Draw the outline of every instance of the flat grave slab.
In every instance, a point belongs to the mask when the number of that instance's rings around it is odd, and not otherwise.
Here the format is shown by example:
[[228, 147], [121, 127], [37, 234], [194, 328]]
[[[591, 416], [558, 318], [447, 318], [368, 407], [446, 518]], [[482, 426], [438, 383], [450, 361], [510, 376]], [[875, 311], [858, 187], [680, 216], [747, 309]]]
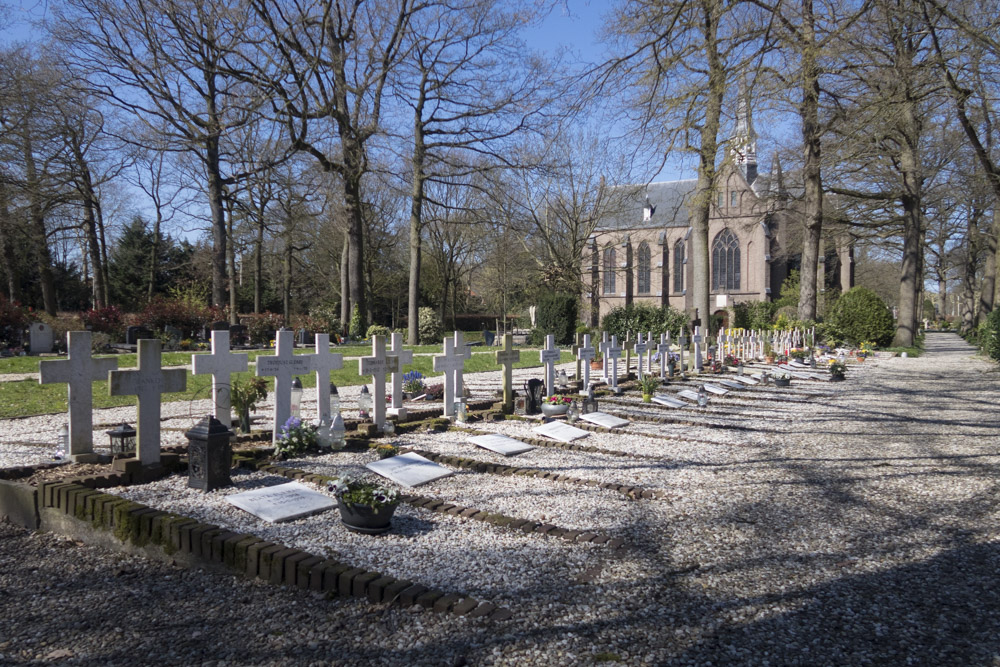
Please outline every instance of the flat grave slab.
[[677, 395], [683, 398], [693, 401], [697, 403], [698, 399], [698, 393], [688, 389], [685, 389], [678, 392]]
[[719, 380], [718, 384], [726, 388], [734, 390], [739, 390], [744, 389], [746, 385], [741, 383], [730, 380]]
[[553, 421], [534, 428], [533, 432], [558, 441], [566, 443], [589, 436], [589, 432], [572, 426], [563, 422]]
[[622, 427], [630, 424], [629, 420], [624, 419], [599, 411], [581, 415], [580, 419], [596, 425], [611, 429]]
[[469, 442], [483, 448], [506, 456], [510, 456], [522, 453], [534, 449], [535, 447], [510, 437], [498, 434], [490, 434], [469, 438]]
[[415, 453], [411, 452], [366, 464], [366, 468], [388, 479], [404, 486], [411, 487], [422, 485], [453, 474], [453, 472]]
[[680, 408], [689, 407], [689, 404], [675, 398], [663, 395], [654, 395], [651, 402], [671, 408]]
[[707, 392], [717, 395], [725, 395], [729, 393], [729, 390], [719, 386], [712, 384], [706, 383], [702, 386], [704, 386]]
[[751, 377], [743, 375], [745, 376], [733, 376], [732, 381], [748, 386], [754, 386], [759, 384], [759, 381]]
[[256, 489], [224, 497], [227, 502], [270, 523], [289, 521], [328, 510], [336, 506], [335, 500], [298, 482], [290, 482], [270, 487]]

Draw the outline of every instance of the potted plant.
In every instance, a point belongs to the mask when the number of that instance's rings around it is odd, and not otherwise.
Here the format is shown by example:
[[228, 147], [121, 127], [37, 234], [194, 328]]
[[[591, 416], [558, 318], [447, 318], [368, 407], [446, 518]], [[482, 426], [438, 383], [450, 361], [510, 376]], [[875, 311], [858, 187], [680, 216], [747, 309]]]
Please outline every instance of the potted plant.
[[845, 375], [846, 367], [844, 363], [835, 360], [830, 362], [828, 369], [831, 375], [831, 381], [837, 382], [845, 380]]
[[402, 389], [408, 399], [412, 399], [419, 395], [424, 394], [426, 386], [423, 380], [423, 375], [418, 371], [414, 370], [404, 374], [403, 377]]
[[809, 356], [805, 349], [799, 348], [794, 348], [789, 352], [791, 358], [801, 362], [805, 360]]
[[874, 350], [874, 344], [870, 341], [866, 341], [861, 343], [857, 355], [858, 361], [864, 361], [866, 357], [872, 354]]
[[603, 358], [601, 350], [599, 348], [595, 348], [595, 354], [594, 358], [590, 361], [590, 365], [592, 370], [603, 370]]
[[644, 403], [650, 403], [654, 392], [658, 388], [660, 383], [658, 378], [650, 374], [644, 374], [639, 379], [638, 383], [642, 393], [642, 399]]
[[233, 381], [230, 392], [232, 406], [236, 411], [239, 421], [239, 428], [244, 434], [249, 434], [251, 429], [250, 418], [250, 412], [256, 408], [256, 403], [267, 397], [267, 385], [265, 379], [261, 377], [250, 377], [243, 379], [237, 379]]
[[773, 348], [770, 343], [765, 341], [763, 347], [763, 351], [766, 363], [770, 365], [774, 363], [775, 359]]
[[557, 416], [566, 414], [573, 399], [569, 396], [555, 394], [542, 400], [541, 405], [542, 414], [547, 417]]
[[780, 387], [785, 387], [790, 386], [791, 380], [790, 374], [786, 371], [778, 370], [772, 376], [774, 381], [774, 385]]
[[281, 428], [275, 446], [275, 455], [282, 459], [287, 459], [299, 456], [310, 450], [318, 449], [318, 432], [316, 427], [303, 422], [300, 418], [295, 416], [289, 418]]
[[390, 530], [392, 517], [399, 503], [399, 495], [397, 490], [379, 483], [343, 476], [330, 481], [327, 488], [337, 499], [342, 522], [351, 531], [367, 534], [381, 534]]

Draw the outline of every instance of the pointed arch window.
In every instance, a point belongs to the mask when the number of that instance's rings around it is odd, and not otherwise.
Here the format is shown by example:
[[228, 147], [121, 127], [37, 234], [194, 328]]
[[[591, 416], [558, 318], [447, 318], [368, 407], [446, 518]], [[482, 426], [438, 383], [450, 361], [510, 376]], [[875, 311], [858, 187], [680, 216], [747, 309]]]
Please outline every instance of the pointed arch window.
[[616, 291], [616, 252], [614, 248], [609, 246], [603, 250], [603, 294], [614, 294]]
[[741, 279], [740, 272], [740, 251], [738, 238], [730, 229], [725, 229], [716, 236], [712, 249], [712, 291], [719, 292], [739, 291]]
[[685, 250], [685, 244], [684, 240], [679, 240], [674, 244], [673, 259], [673, 269], [674, 293], [680, 293], [684, 291]]
[[637, 290], [639, 294], [646, 294], [650, 293], [651, 279], [651, 252], [648, 243], [644, 241], [640, 244], [638, 250], [637, 269]]

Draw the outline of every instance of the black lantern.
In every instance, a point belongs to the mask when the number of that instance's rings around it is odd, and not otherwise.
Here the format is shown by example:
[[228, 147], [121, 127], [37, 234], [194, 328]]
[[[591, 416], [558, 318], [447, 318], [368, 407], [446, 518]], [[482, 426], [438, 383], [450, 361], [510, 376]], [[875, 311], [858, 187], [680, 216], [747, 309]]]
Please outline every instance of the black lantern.
[[588, 390], [586, 398], [582, 401], [581, 414], [587, 414], [598, 411], [598, 402], [595, 397], [592, 385]]
[[109, 436], [110, 448], [112, 456], [134, 456], [136, 451], [136, 430], [126, 423], [123, 423], [116, 428], [105, 432]]
[[200, 489], [206, 492], [231, 485], [230, 471], [232, 463], [232, 449], [230, 439], [233, 433], [214, 417], [207, 416], [186, 433], [185, 437], [189, 440], [188, 455], [189, 487]]

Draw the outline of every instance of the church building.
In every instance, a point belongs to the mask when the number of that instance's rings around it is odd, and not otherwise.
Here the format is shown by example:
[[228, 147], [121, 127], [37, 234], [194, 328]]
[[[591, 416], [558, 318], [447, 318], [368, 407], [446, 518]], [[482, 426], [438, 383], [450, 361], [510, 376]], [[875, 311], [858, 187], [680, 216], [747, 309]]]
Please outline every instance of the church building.
[[[768, 301], [776, 299], [789, 272], [798, 269], [801, 259], [802, 214], [794, 193], [785, 189], [778, 160], [773, 178], [758, 174], [756, 143], [747, 97], [741, 93], [733, 136], [729, 142], [729, 157], [718, 173], [711, 205], [709, 227], [710, 282], [712, 314], [720, 314], [728, 324], [731, 305], [745, 301]], [[588, 241], [590, 253], [583, 258], [584, 305], [589, 304], [589, 324], [596, 327], [613, 307], [635, 303], [670, 306], [690, 313], [693, 308], [691, 245], [692, 228], [689, 222], [689, 207], [698, 181], [691, 179], [620, 187], [612, 205], [602, 217]], [[836, 213], [826, 204], [818, 273], [820, 290], [832, 287], [844, 291], [853, 286], [853, 248], [845, 226], [836, 224]]]

